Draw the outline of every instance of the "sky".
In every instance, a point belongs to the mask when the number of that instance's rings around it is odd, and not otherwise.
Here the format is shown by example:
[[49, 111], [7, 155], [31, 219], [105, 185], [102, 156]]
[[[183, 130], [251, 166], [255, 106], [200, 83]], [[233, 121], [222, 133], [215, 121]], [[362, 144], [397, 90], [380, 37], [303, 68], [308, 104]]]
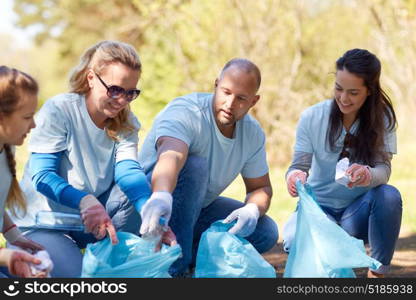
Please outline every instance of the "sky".
[[30, 45], [31, 37], [32, 35], [30, 30], [25, 30], [18, 28], [15, 24], [17, 17], [13, 10], [13, 0], [0, 0], [0, 34], [5, 34], [12, 35], [16, 42], [19, 47], [26, 47]]

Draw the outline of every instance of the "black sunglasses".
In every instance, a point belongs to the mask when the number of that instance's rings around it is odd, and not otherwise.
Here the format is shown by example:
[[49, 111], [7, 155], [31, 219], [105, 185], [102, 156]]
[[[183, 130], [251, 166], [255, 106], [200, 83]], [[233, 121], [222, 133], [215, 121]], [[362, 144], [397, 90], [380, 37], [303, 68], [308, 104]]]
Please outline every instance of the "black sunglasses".
[[107, 90], [107, 96], [112, 99], [117, 99], [123, 96], [124, 95], [127, 102], [131, 102], [132, 101], [138, 97], [141, 91], [138, 89], [125, 90], [125, 89], [119, 86], [115, 85], [108, 86], [100, 77], [97, 73], [94, 72], [97, 77]]
[[354, 140], [354, 136], [348, 132], [347, 132], [344, 139], [344, 144], [338, 160], [340, 160], [345, 157], [350, 158], [350, 154], [349, 150], [352, 148]]

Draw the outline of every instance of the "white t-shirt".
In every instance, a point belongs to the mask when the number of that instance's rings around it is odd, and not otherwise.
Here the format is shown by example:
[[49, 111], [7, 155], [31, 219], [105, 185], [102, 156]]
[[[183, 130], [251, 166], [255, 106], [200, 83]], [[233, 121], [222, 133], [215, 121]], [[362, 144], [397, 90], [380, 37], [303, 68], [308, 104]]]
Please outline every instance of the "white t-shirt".
[[244, 178], [258, 178], [268, 173], [268, 168], [265, 149], [265, 135], [258, 122], [251, 116], [247, 114], [244, 118], [236, 123], [236, 128], [232, 139], [223, 136], [215, 122], [212, 105], [213, 94], [207, 93], [193, 93], [173, 100], [157, 115], [151, 130], [145, 140], [139, 156], [139, 160], [146, 173], [153, 169], [157, 159], [156, 144], [159, 137], [166, 136], [177, 138], [187, 144], [189, 148], [189, 155], [199, 156], [207, 159], [209, 171], [209, 181], [204, 206], [205, 208], [224, 191], [240, 173]]
[[[93, 122], [87, 110], [85, 96], [74, 93], [67, 93], [58, 95], [46, 101], [35, 117], [36, 127], [32, 130], [28, 148], [30, 152], [43, 153], [54, 153], [64, 151], [58, 173], [66, 181], [75, 188], [98, 197], [105, 192], [112, 186], [114, 179], [114, 168], [116, 162], [128, 159], [137, 161], [138, 132], [140, 124], [134, 114], [130, 112], [129, 121], [136, 129], [126, 135], [119, 135], [120, 141], [116, 142], [109, 138], [105, 131], [97, 127]], [[46, 210], [50, 207], [53, 211], [70, 212], [80, 212], [51, 200], [49, 201], [41, 194], [36, 192], [31, 182], [30, 168], [26, 166], [21, 184], [23, 190], [28, 198], [29, 206], [28, 210], [32, 220], [36, 212], [40, 210]], [[21, 220], [20, 226], [28, 226], [28, 222]]]
[[3, 149], [0, 153], [0, 171], [1, 169], [0, 176], [0, 210], [1, 208], [0, 215], [0, 231], [2, 231], [4, 218], [5, 206], [8, 194], [10, 189], [12, 178], [9, 168], [7, 160], [6, 151]]

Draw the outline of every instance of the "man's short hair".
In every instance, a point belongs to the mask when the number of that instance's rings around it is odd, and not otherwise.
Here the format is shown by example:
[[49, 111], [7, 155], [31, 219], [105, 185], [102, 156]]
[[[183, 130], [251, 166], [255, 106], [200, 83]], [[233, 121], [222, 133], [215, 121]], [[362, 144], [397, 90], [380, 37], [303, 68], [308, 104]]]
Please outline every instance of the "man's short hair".
[[253, 73], [256, 79], [257, 83], [257, 90], [259, 89], [261, 82], [261, 74], [259, 68], [254, 63], [247, 59], [241, 58], [233, 58], [225, 64], [219, 76], [220, 80], [223, 76], [224, 72], [228, 69], [232, 67], [238, 68], [238, 69], [246, 72], [247, 73]]

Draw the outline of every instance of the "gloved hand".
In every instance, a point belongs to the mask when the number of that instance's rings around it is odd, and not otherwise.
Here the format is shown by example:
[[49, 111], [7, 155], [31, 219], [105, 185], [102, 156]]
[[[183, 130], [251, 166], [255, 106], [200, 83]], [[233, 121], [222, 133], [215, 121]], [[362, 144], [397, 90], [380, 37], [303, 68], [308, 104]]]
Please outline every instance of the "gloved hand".
[[345, 173], [350, 177], [350, 183], [348, 183], [348, 187], [351, 188], [358, 186], [362, 186], [362, 187], [370, 185], [372, 177], [369, 169], [368, 166], [358, 164], [354, 163], [347, 169]]
[[259, 216], [259, 210], [256, 204], [252, 203], [249, 203], [244, 206], [240, 208], [235, 210], [229, 214], [223, 222], [225, 223], [229, 223], [236, 219], [237, 219], [237, 223], [227, 232], [243, 237], [246, 237], [253, 233], [256, 227]]
[[106, 233], [108, 232], [109, 237], [113, 245], [118, 243], [116, 232], [111, 220], [104, 207], [93, 195], [90, 194], [83, 197], [80, 202], [81, 217], [83, 221], [85, 228], [85, 232], [87, 233], [91, 232], [97, 239], [101, 239], [105, 237]]
[[305, 184], [307, 176], [307, 173], [303, 171], [299, 170], [292, 170], [292, 171], [288, 173], [286, 180], [287, 184], [287, 188], [289, 193], [292, 197], [297, 197], [298, 195], [296, 187], [296, 181], [299, 180], [300, 180], [302, 184]]
[[13, 225], [10, 229], [3, 233], [3, 235], [5, 238], [10, 244], [26, 250], [31, 253], [34, 253], [40, 250], [44, 250], [44, 247], [37, 243], [25, 237], [22, 233], [16, 226], [17, 225]]
[[41, 261], [30, 254], [23, 251], [3, 248], [0, 251], [0, 265], [6, 265], [11, 275], [22, 277], [33, 277], [30, 267], [30, 263], [37, 265], [41, 263]]
[[162, 216], [165, 220], [165, 225], [167, 225], [170, 219], [172, 211], [172, 204], [173, 200], [172, 195], [168, 192], [153, 192], [150, 198], [146, 202], [143, 206], [140, 213], [142, 221], [140, 229], [140, 234], [151, 234], [155, 233], [158, 229], [160, 225], [159, 220]]

